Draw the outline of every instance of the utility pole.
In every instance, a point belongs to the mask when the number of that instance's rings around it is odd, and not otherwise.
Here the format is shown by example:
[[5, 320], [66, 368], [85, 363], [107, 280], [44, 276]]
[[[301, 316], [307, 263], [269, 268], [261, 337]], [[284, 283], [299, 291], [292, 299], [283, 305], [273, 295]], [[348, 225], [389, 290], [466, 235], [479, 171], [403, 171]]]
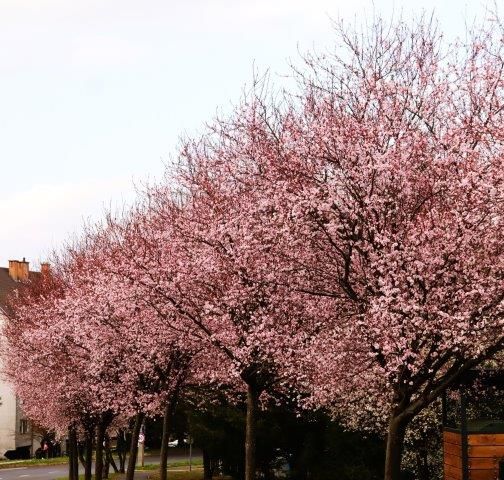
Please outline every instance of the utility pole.
[[145, 443], [145, 420], [142, 424], [140, 433], [138, 439], [138, 462], [143, 468], [144, 466], [144, 453], [145, 447], [144, 449]]
[[189, 443], [189, 471], [192, 471], [192, 449], [193, 439], [191, 435], [190, 434], [188, 439]]

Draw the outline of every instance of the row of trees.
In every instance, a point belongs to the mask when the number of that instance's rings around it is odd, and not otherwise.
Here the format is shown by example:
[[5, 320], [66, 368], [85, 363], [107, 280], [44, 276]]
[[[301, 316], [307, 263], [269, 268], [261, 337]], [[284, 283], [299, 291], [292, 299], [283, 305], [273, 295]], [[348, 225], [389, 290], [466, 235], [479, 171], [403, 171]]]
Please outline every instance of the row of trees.
[[[384, 480], [399, 480], [404, 436], [411, 422], [468, 370], [496, 356], [504, 347], [504, 269], [502, 233], [504, 214], [503, 108], [504, 66], [502, 32], [493, 25], [468, 35], [468, 42], [445, 46], [432, 21], [422, 19], [414, 25], [377, 23], [362, 35], [339, 26], [337, 47], [332, 54], [306, 56], [304, 68], [296, 71], [297, 91], [270, 97], [261, 81], [228, 118], [216, 120], [200, 138], [184, 141], [178, 163], [159, 184], [147, 187], [134, 207], [123, 215], [110, 215], [104, 225], [88, 228], [82, 238], [53, 261], [52, 271], [18, 295], [6, 327], [6, 366], [29, 415], [44, 425], [85, 436], [90, 449], [96, 435], [96, 479], [101, 480], [102, 446], [108, 427], [136, 418], [134, 439], [144, 415], [164, 414], [161, 479], [165, 479], [169, 423], [175, 404], [190, 384], [205, 392], [224, 385], [230, 397], [246, 394], [245, 480], [255, 478], [256, 416], [262, 400], [294, 398], [305, 408], [326, 408], [349, 428], [383, 431], [387, 437]], [[133, 440], [128, 473], [132, 479], [136, 444]]]
[[[384, 456], [383, 439], [375, 435], [369, 435], [365, 438], [358, 432], [347, 432], [322, 411], [299, 411], [293, 404], [283, 404], [276, 406], [270, 405], [260, 411], [257, 427], [257, 441], [256, 464], [258, 477], [267, 480], [272, 480], [281, 475], [283, 479], [288, 471], [288, 480], [303, 480], [307, 478], [322, 480], [331, 480], [335, 478], [342, 480], [376, 480], [381, 478]], [[245, 418], [243, 404], [230, 405], [222, 398], [219, 403], [195, 408], [182, 402], [176, 414], [174, 428], [185, 432], [190, 431], [196, 446], [201, 449], [209, 469], [213, 469], [214, 475], [220, 472], [239, 479], [243, 476], [244, 456], [243, 447]], [[432, 480], [439, 477], [431, 474], [425, 480]], [[430, 460], [431, 473], [435, 473], [433, 462]], [[149, 431], [156, 433], [151, 426]]]

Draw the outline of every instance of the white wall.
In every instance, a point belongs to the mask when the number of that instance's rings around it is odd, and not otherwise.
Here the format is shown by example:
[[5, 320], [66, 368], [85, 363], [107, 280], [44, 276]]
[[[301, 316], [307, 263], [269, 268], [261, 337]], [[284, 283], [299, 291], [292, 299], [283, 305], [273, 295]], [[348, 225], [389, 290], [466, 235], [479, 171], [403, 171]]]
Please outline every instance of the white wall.
[[[17, 404], [15, 395], [8, 383], [3, 380], [1, 371], [2, 367], [1, 362], [0, 365], [0, 439], [0, 458], [4, 456], [4, 453], [8, 450], [12, 450], [16, 448], [16, 437], [17, 427], [16, 423], [17, 419]], [[0, 309], [0, 329], [4, 321], [4, 317]]]

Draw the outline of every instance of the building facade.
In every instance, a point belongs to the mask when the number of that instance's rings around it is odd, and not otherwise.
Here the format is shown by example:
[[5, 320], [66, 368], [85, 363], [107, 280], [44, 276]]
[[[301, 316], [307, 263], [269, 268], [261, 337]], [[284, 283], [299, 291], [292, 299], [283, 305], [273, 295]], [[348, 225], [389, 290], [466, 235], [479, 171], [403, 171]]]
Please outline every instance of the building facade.
[[[31, 422], [23, 413], [19, 399], [6, 379], [0, 362], [0, 458], [7, 456], [11, 458], [20, 458], [28, 455], [32, 456], [35, 451], [40, 445], [38, 436], [34, 433]], [[6, 320], [6, 307], [8, 296], [14, 293], [20, 282], [25, 282], [35, 275], [39, 275], [39, 272], [29, 272], [29, 261], [10, 260], [8, 268], [0, 267], [0, 328]]]

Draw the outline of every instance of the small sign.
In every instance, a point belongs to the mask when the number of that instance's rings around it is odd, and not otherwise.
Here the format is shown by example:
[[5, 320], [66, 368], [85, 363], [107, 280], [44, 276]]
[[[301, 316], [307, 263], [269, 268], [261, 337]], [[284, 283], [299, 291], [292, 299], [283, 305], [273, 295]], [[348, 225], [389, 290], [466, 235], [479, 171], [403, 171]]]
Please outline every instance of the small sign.
[[145, 435], [142, 433], [140, 433], [138, 439], [138, 443], [144, 443], [145, 439]]

